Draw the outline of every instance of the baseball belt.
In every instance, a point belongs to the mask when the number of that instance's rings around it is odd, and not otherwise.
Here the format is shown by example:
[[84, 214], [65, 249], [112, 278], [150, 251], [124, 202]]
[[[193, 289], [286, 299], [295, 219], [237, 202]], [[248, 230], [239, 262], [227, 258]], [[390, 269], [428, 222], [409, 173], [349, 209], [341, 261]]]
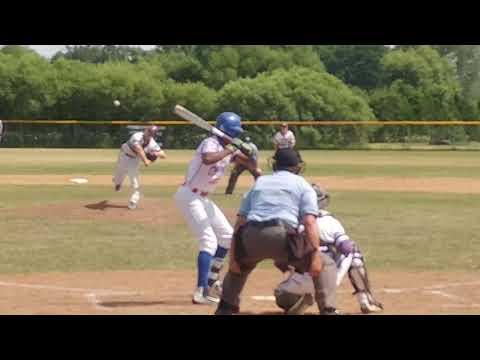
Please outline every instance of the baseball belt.
[[209, 192], [204, 192], [202, 191], [197, 188], [193, 188], [193, 189], [186, 185], [188, 184], [184, 183], [181, 185], [186, 187], [195, 194], [199, 194], [202, 197], [207, 197], [209, 194]]
[[122, 153], [128, 157], [131, 158], [135, 159], [136, 157], [137, 156], [133, 156], [129, 154], [122, 150]]

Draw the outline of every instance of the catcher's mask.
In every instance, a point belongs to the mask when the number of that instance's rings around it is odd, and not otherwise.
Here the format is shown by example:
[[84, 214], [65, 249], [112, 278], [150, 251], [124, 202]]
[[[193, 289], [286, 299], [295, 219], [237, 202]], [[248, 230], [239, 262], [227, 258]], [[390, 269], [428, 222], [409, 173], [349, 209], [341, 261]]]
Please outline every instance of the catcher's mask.
[[312, 186], [315, 191], [317, 195], [317, 199], [319, 210], [323, 210], [327, 208], [330, 202], [330, 195], [327, 191], [327, 190], [315, 184], [312, 184]]
[[298, 174], [303, 173], [305, 168], [305, 164], [301, 158], [300, 153], [296, 150], [288, 148], [286, 149], [279, 149], [275, 154], [271, 160], [271, 166], [273, 171], [275, 172], [283, 170], [293, 172], [291, 173]]
[[289, 311], [302, 297], [302, 295], [299, 295], [287, 292], [279, 289], [275, 289], [274, 293], [276, 304], [277, 306], [286, 311]]

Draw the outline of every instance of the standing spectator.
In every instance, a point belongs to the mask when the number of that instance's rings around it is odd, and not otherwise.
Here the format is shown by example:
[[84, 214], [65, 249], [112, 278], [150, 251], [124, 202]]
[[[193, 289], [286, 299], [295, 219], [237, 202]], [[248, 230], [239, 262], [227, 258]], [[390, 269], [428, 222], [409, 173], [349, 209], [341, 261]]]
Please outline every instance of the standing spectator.
[[280, 128], [280, 131], [275, 134], [273, 138], [273, 142], [275, 147], [275, 151], [282, 149], [289, 148], [293, 149], [294, 148], [296, 144], [296, 140], [295, 136], [292, 131], [290, 131], [287, 123], [283, 123]]

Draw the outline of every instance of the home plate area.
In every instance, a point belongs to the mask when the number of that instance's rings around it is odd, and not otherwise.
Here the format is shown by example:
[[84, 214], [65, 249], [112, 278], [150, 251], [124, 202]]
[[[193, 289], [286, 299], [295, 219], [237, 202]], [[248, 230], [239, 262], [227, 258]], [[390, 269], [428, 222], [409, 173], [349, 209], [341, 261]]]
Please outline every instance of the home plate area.
[[[130, 271], [75, 273], [58, 273], [0, 276], [0, 285], [2, 296], [0, 300], [0, 314], [78, 314], [118, 315], [122, 314], [155, 315], [213, 315], [215, 306], [195, 305], [191, 304], [191, 297], [195, 283], [195, 271], [175, 271]], [[475, 314], [480, 313], [480, 279], [472, 273], [450, 272], [378, 272], [372, 270], [370, 275], [374, 293], [385, 308], [384, 315]], [[241, 314], [248, 315], [282, 315], [282, 311], [276, 306], [273, 296], [273, 289], [283, 279], [283, 275], [275, 270], [257, 269], [250, 277], [242, 295]], [[351, 315], [361, 314], [359, 307], [352, 293], [352, 289], [347, 278], [340, 287], [338, 293], [338, 308], [342, 314]], [[307, 315], [315, 315], [318, 309], [314, 306], [307, 311]]]

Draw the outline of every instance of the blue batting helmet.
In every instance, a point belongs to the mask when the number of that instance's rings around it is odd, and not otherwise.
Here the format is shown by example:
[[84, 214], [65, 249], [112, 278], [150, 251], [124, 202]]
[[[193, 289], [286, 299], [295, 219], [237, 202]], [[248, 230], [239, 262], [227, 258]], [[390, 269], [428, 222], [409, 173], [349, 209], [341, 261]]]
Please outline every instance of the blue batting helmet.
[[221, 114], [217, 118], [217, 128], [233, 138], [236, 138], [241, 135], [244, 131], [241, 126], [241, 120], [242, 120], [240, 116], [234, 113], [230, 112], [226, 112]]

